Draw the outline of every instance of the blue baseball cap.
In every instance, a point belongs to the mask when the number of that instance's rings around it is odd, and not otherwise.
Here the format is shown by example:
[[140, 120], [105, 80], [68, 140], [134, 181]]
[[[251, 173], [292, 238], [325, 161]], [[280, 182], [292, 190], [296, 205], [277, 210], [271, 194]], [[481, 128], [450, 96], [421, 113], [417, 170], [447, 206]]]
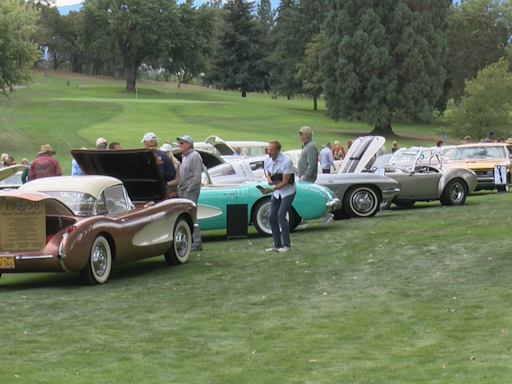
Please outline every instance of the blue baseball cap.
[[177, 138], [178, 141], [182, 140], [180, 141], [185, 141], [191, 144], [192, 146], [193, 144], [193, 138], [192, 140], [191, 136], [187, 135], [182, 135], [184, 136], [178, 137]]

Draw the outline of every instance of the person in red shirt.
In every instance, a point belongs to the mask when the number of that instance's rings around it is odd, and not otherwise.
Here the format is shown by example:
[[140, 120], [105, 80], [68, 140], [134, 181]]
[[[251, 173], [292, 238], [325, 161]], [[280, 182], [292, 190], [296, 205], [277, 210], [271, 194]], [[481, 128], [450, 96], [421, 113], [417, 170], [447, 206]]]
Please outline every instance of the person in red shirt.
[[49, 144], [41, 145], [41, 150], [39, 151], [37, 156], [35, 160], [31, 162], [29, 173], [29, 180], [34, 180], [40, 178], [56, 176], [62, 176], [62, 171], [60, 165], [58, 161], [52, 157], [56, 152], [52, 150], [51, 146]]

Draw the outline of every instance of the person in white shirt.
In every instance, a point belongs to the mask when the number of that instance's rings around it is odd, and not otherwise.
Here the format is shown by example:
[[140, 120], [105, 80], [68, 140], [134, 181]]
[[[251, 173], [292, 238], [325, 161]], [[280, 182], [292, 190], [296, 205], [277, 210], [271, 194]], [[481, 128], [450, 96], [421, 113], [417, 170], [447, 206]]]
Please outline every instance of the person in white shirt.
[[289, 252], [291, 248], [289, 224], [286, 218], [296, 193], [296, 189], [294, 179], [293, 164], [291, 158], [281, 152], [281, 143], [278, 141], [271, 141], [267, 144], [269, 159], [265, 163], [265, 170], [267, 174], [267, 181], [269, 185], [273, 185], [275, 188], [265, 188], [261, 189], [262, 194], [272, 193], [269, 219], [273, 238], [274, 246], [265, 250], [269, 252], [274, 251], [282, 253]]
[[335, 168], [334, 167], [334, 161], [331, 148], [332, 146], [330, 142], [327, 142], [324, 148], [321, 150], [320, 155], [320, 162], [321, 168], [324, 174], [332, 172], [331, 171], [331, 167]]
[[436, 155], [443, 156], [444, 154], [442, 147], [444, 144], [445, 143], [441, 140], [438, 140], [436, 144], [436, 148], [434, 149], [432, 153]]
[[432, 155], [437, 155], [437, 156], [439, 159], [440, 166], [441, 164], [442, 166], [444, 154], [442, 146], [444, 145], [444, 141], [443, 140], [439, 140], [436, 144], [436, 148], [433, 150]]

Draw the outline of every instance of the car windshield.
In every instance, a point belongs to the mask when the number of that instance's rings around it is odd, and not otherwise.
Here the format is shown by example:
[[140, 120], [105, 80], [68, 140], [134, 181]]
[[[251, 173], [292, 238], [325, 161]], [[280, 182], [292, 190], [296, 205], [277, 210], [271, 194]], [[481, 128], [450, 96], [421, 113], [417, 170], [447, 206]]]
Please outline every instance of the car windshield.
[[68, 191], [44, 191], [45, 194], [58, 200], [65, 204], [68, 208], [72, 210], [75, 215], [80, 216], [90, 216], [94, 214], [97, 201], [95, 198], [88, 194], [80, 192]]
[[507, 158], [504, 146], [474, 146], [472, 147], [460, 147], [455, 149], [450, 159], [453, 160], [474, 159], [491, 158]]
[[418, 156], [419, 150], [405, 150], [398, 152], [398, 151], [392, 156], [389, 162], [390, 164], [405, 163], [411, 163], [415, 162], [416, 157]]

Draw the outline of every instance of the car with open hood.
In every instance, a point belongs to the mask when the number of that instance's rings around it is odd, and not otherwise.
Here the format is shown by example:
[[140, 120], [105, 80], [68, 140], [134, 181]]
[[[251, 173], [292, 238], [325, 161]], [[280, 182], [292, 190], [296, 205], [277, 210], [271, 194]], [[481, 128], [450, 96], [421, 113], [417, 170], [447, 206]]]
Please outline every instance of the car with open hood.
[[26, 165], [13, 165], [6, 167], [0, 168], [0, 190], [6, 190], [17, 189], [23, 184], [22, 179], [22, 175], [24, 170], [30, 168]]
[[[177, 265], [187, 263], [191, 250], [193, 225], [197, 214], [197, 206], [189, 200], [183, 199], [165, 200], [165, 188], [153, 153], [148, 149], [132, 151], [126, 149], [121, 156], [113, 157], [107, 161], [98, 161], [95, 155], [99, 153], [107, 154], [115, 151], [96, 151], [76, 150], [71, 152], [87, 176], [73, 176], [51, 177], [33, 180], [23, 185], [17, 190], [0, 192], [0, 274], [32, 272], [78, 272], [86, 285], [102, 284], [108, 280], [113, 265], [163, 255], [168, 264]], [[114, 172], [118, 177], [104, 176]]]
[[[227, 205], [247, 205], [247, 221], [246, 225], [253, 224], [258, 233], [264, 236], [271, 236], [271, 230], [269, 221], [270, 203], [270, 195], [262, 195], [256, 185], [266, 188], [268, 185], [264, 176], [263, 164], [266, 156], [253, 156], [236, 161], [220, 163], [213, 167], [206, 166], [217, 163], [218, 158], [209, 152], [199, 151], [205, 165], [203, 171], [202, 186], [198, 202], [198, 210], [201, 217], [199, 221], [201, 230], [218, 229], [226, 228], [227, 222]], [[296, 229], [302, 219], [309, 220], [323, 218], [339, 209], [341, 202], [333, 192], [327, 188], [306, 182], [296, 182], [297, 191], [289, 216], [290, 230]], [[210, 209], [215, 208], [223, 213], [206, 217], [202, 213], [203, 209]], [[181, 161], [181, 154], [175, 153], [176, 157]], [[212, 173], [220, 178], [211, 177]]]
[[220, 137], [213, 135], [206, 137], [205, 142], [211, 145], [223, 156], [232, 156], [235, 152], [236, 147], [240, 147], [241, 151], [240, 156], [253, 156], [264, 155], [266, 152], [266, 148], [269, 142], [261, 141], [223, 141]]
[[400, 184], [400, 192], [394, 196], [392, 201], [395, 205], [404, 207], [411, 206], [417, 201], [434, 201], [439, 200], [444, 205], [464, 205], [467, 195], [475, 190], [477, 179], [475, 173], [465, 168], [457, 167], [447, 168], [443, 166], [443, 162], [435, 154], [425, 159], [425, 151], [420, 147], [415, 147], [409, 150], [405, 149], [396, 156], [392, 155], [383, 163], [379, 161], [378, 151], [385, 141], [384, 137], [376, 136], [365, 136], [355, 140], [349, 150], [346, 157], [353, 161], [353, 165], [348, 169], [357, 172], [372, 172], [381, 174], [394, 180]]
[[[377, 213], [381, 204], [389, 203], [398, 191], [398, 183], [392, 179], [376, 174], [366, 173], [332, 174], [319, 174], [314, 184], [329, 188], [343, 202], [334, 212], [335, 218], [370, 217]], [[208, 170], [213, 184], [239, 184], [252, 180], [266, 180], [264, 173], [264, 166], [265, 156], [257, 156], [222, 164]]]
[[[248, 219], [246, 225], [253, 223], [259, 233], [266, 236], [272, 235], [268, 218], [270, 203], [270, 195], [263, 196], [257, 187], [258, 182], [224, 185], [217, 185], [212, 182], [207, 169], [208, 165], [218, 163], [219, 157], [214, 154], [203, 151], [197, 151], [202, 157], [204, 178], [197, 206], [197, 216], [201, 230], [222, 229], [227, 227], [227, 205], [247, 204]], [[128, 188], [140, 184], [141, 192], [151, 193], [151, 189], [162, 184], [152, 182], [160, 175], [156, 175], [148, 180], [140, 164], [150, 160], [145, 157], [148, 150], [144, 149], [136, 149], [132, 150], [119, 150], [99, 151], [73, 150], [72, 154], [86, 175], [108, 175], [121, 179]], [[320, 186], [297, 183], [297, 195], [292, 205], [293, 209], [291, 227], [295, 228], [302, 218], [309, 220], [320, 218], [333, 211], [339, 205], [339, 201], [332, 191]], [[181, 153], [174, 152], [177, 159], [181, 161]], [[147, 181], [147, 185], [142, 185], [140, 181]], [[264, 187], [266, 183], [259, 183]]]

